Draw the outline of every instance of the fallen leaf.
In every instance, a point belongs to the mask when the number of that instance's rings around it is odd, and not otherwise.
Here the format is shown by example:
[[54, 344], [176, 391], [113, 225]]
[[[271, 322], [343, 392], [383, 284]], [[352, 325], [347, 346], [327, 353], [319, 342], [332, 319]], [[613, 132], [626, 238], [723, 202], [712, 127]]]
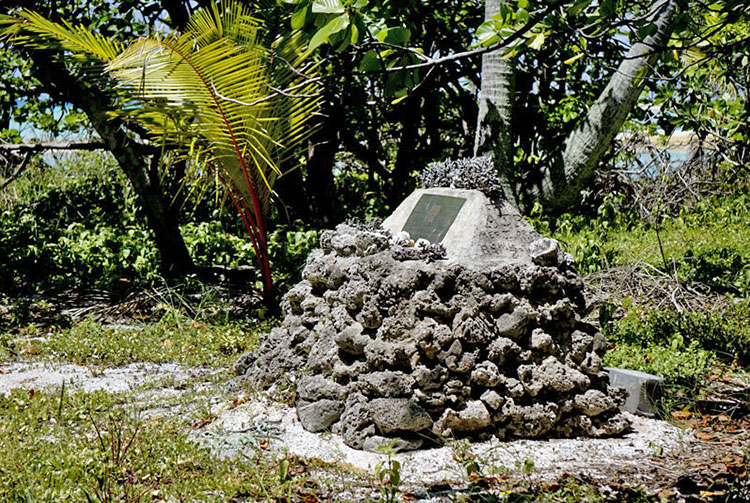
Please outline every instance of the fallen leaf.
[[235, 408], [249, 401], [251, 399], [250, 398], [246, 396], [242, 396], [244, 397], [234, 399], [231, 403], [231, 408]]
[[667, 500], [671, 499], [675, 494], [675, 490], [668, 488], [659, 491], [657, 494], [660, 499]]
[[192, 427], [194, 429], [199, 429], [213, 422], [214, 418], [206, 418], [193, 424]]
[[715, 497], [720, 496], [724, 496], [726, 493], [726, 491], [700, 491], [700, 497], [703, 498]]
[[683, 410], [679, 411], [673, 411], [671, 412], [671, 416], [675, 419], [686, 419], [691, 417], [692, 416], [692, 412], [686, 410]]

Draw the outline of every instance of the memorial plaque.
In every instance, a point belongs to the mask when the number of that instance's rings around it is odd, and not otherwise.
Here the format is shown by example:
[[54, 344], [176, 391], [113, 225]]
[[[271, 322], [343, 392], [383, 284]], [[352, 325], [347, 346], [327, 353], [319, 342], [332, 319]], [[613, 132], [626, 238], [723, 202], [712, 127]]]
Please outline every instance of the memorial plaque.
[[440, 243], [446, 235], [467, 199], [463, 198], [433, 194], [422, 194], [403, 227], [403, 231], [408, 232], [411, 238], [415, 240], [422, 238], [434, 243]]
[[405, 231], [415, 240], [422, 238], [444, 246], [448, 259], [468, 266], [477, 268], [502, 266], [510, 264], [532, 264], [532, 259], [527, 246], [540, 237], [509, 202], [498, 204], [490, 200], [481, 192], [476, 190], [435, 187], [427, 189], [417, 189], [405, 199], [383, 223], [384, 227], [394, 233]]

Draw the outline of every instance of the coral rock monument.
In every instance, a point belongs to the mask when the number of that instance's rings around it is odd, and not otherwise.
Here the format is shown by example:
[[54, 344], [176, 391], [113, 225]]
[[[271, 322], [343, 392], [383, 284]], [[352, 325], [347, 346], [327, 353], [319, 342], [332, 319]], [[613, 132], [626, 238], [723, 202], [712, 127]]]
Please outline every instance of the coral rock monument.
[[283, 297], [283, 324], [264, 337], [259, 348], [239, 359], [235, 371], [253, 387], [293, 398], [301, 424], [311, 432], [332, 431], [353, 448], [371, 450], [395, 440], [396, 449], [416, 449], [449, 437], [471, 438], [606, 436], [622, 433], [630, 424], [617, 408], [626, 400], [623, 393], [608, 386], [608, 377], [600, 362], [606, 344], [594, 326], [582, 321], [584, 306], [582, 278], [572, 269], [572, 257], [562, 252], [556, 240], [540, 238], [510, 204], [494, 202], [477, 189], [432, 188], [415, 190], [380, 227], [369, 224], [343, 224], [321, 236], [320, 247], [308, 257], [302, 280]]

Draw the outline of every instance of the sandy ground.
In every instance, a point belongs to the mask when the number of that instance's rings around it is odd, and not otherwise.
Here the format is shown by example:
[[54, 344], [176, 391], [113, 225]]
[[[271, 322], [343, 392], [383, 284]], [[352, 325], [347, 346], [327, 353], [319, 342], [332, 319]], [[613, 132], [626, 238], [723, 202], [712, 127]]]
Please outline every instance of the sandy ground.
[[[682, 457], [694, 441], [692, 435], [663, 421], [631, 416], [634, 431], [622, 437], [602, 439], [571, 439], [492, 441], [471, 444], [471, 451], [484, 469], [492, 467], [518, 473], [527, 459], [534, 462], [533, 479], [540, 481], [551, 481], [566, 473], [584, 474], [591, 479], [604, 482], [612, 478], [613, 470], [628, 474], [632, 484], [651, 485], [662, 478], [660, 463], [652, 459], [656, 454]], [[260, 400], [252, 400], [235, 407], [226, 408], [218, 413], [218, 418], [197, 434], [205, 441], [215, 446], [225, 455], [232, 455], [257, 445], [267, 445], [267, 449], [339, 464], [372, 473], [376, 464], [385, 457], [381, 454], [359, 451], [347, 447], [339, 436], [328, 434], [312, 434], [303, 429], [293, 409], [278, 403]], [[461, 482], [463, 477], [454, 458], [458, 446], [456, 442], [448, 442], [442, 447], [396, 454], [402, 465], [402, 476], [407, 484], [428, 486], [444, 482]]]
[[0, 394], [5, 394], [14, 389], [41, 389], [61, 386], [64, 382], [66, 387], [79, 388], [87, 392], [102, 390], [115, 393], [119, 393], [134, 390], [142, 386], [164, 380], [181, 381], [185, 382], [207, 375], [207, 371], [203, 369], [189, 369], [173, 364], [136, 363], [121, 367], [106, 368], [82, 366], [73, 364], [53, 362], [15, 362], [0, 365]]
[[[471, 444], [469, 448], [486, 474], [491, 466], [503, 473], [511, 473], [540, 482], [550, 482], [568, 472], [600, 483], [626, 481], [631, 486], [639, 484], [646, 488], [656, 488], [664, 482], [666, 471], [679, 472], [679, 463], [689, 461], [697, 444], [692, 434], [662, 421], [632, 416], [633, 431], [623, 437], [603, 439], [572, 439], [492, 441]], [[303, 429], [293, 408], [258, 397], [227, 396], [218, 388], [212, 386], [208, 389], [216, 395], [211, 401], [216, 420], [194, 431], [195, 438], [223, 456], [250, 454], [261, 448], [270, 455], [296, 455], [303, 458], [315, 459], [372, 474], [377, 463], [384, 459], [384, 455], [351, 449], [337, 436], [330, 434], [312, 434]], [[71, 363], [12, 363], [0, 365], [0, 395], [15, 389], [40, 389], [64, 385], [86, 391], [103, 390], [116, 393], [136, 391], [137, 400], [151, 414], [168, 415], [184, 413], [185, 407], [162, 406], [168, 399], [173, 405], [175, 397], [201, 387], [206, 390], [204, 377], [209, 374], [209, 370], [186, 368], [172, 364], [135, 364], [113, 368], [89, 368]], [[444, 482], [459, 484], [466, 481], [454, 456], [460, 447], [457, 442], [448, 442], [442, 447], [397, 454], [402, 464], [402, 475], [405, 484], [416, 490]], [[528, 460], [534, 461], [534, 472], [527, 476], [519, 469]]]

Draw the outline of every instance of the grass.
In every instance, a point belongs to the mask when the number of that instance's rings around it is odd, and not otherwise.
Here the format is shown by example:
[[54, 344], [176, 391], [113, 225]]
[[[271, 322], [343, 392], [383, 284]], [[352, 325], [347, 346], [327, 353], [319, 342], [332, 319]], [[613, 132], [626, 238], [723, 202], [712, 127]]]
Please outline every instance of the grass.
[[164, 318], [159, 322], [132, 326], [108, 326], [89, 319], [83, 320], [66, 329], [51, 328], [48, 336], [42, 337], [44, 330], [32, 327], [15, 336], [6, 333], [0, 336], [0, 358], [49, 359], [74, 362], [83, 365], [125, 365], [138, 362], [175, 363], [190, 366], [204, 366], [214, 368], [230, 368], [238, 355], [252, 348], [257, 340], [257, 333], [268, 327], [271, 322], [252, 324], [233, 322], [211, 324], [179, 316]]
[[0, 397], [0, 501], [16, 502], [99, 501], [229, 501], [240, 495], [250, 501], [278, 498], [283, 501], [315, 489], [302, 470], [287, 470], [282, 477], [279, 472], [281, 459], [250, 451], [246, 457], [222, 459], [191, 439], [189, 426], [182, 417], [139, 417], [128, 403], [131, 397], [100, 392], [44, 392], [17, 390]]
[[144, 325], [140, 327], [115, 328], [106, 326], [87, 320], [68, 329], [54, 333], [49, 339], [42, 343], [42, 351], [55, 358], [83, 364], [103, 364], [118, 365], [146, 361], [159, 363], [170, 362], [193, 366], [229, 367], [239, 354], [249, 349], [255, 344], [256, 336], [252, 330], [241, 324], [226, 324], [215, 326], [188, 320], [177, 323], [170, 321]]

